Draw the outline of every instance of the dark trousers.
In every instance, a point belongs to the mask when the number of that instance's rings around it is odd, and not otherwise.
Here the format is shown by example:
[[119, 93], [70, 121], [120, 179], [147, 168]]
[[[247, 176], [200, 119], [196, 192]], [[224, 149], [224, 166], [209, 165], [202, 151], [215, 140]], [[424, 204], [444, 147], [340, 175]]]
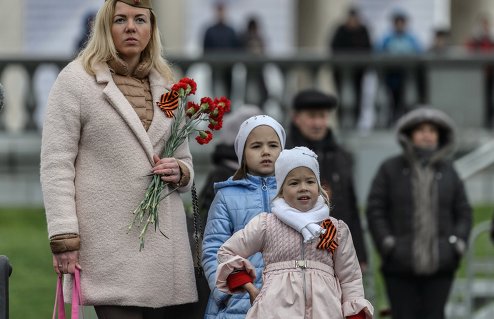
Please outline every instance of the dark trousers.
[[[395, 122], [412, 108], [417, 107], [415, 105], [426, 104], [428, 99], [428, 93], [426, 87], [426, 77], [425, 68], [422, 66], [418, 66], [412, 71], [399, 68], [393, 68], [389, 69], [384, 72], [384, 80], [388, 91], [390, 104], [389, 109], [389, 114], [387, 126], [392, 127], [397, 123]], [[407, 105], [407, 101], [405, 100], [406, 86], [407, 72], [409, 72], [408, 76], [412, 76], [414, 85], [416, 86], [417, 94], [417, 100], [412, 102], [408, 101], [408, 103], [412, 103], [412, 105]]]
[[484, 125], [488, 128], [494, 128], [494, 103], [493, 99], [494, 79], [494, 66], [487, 66], [485, 72], [485, 76], [484, 87], [485, 91], [484, 95], [485, 103], [484, 101], [485, 109], [485, 120]]
[[[351, 81], [352, 86], [354, 95], [354, 105], [349, 107], [352, 107], [352, 121], [355, 126], [358, 122], [360, 117], [361, 109], [362, 87], [362, 81], [364, 74], [366, 70], [363, 68], [356, 68], [350, 71]], [[333, 72], [333, 76], [337, 90], [341, 98], [342, 87], [343, 83], [343, 73], [341, 69], [335, 68]], [[340, 109], [338, 114], [340, 123], [342, 123], [345, 115], [343, 114], [344, 110]]]
[[405, 102], [405, 90], [406, 74], [405, 70], [396, 68], [387, 71], [384, 76], [385, 80], [385, 84], [388, 90], [389, 100], [389, 115], [387, 121], [387, 127], [393, 127], [398, 119], [406, 113], [407, 109]]
[[191, 305], [194, 306], [194, 304], [186, 304], [182, 305], [170, 306], [156, 309], [152, 308], [125, 306], [94, 306], [98, 319], [166, 319], [170, 318], [177, 319], [188, 319]]
[[225, 96], [231, 99], [232, 83], [232, 67], [230, 66], [221, 67], [213, 68], [212, 72], [212, 76], [213, 84], [212, 90], [215, 96]]
[[444, 309], [447, 301], [454, 277], [454, 273], [447, 273], [445, 274], [436, 274], [428, 276], [407, 276], [392, 274], [384, 274], [384, 279], [391, 308], [392, 319], [445, 319]]

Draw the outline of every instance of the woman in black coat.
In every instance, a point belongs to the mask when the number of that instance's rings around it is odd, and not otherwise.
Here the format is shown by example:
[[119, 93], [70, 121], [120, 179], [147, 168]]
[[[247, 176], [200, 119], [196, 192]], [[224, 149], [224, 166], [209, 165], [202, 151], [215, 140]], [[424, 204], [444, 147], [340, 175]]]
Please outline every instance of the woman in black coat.
[[465, 193], [464, 186], [447, 155], [452, 152], [454, 145], [454, 131], [452, 122], [446, 114], [430, 108], [419, 108], [402, 117], [397, 125], [398, 140], [403, 148], [403, 153], [388, 159], [381, 165], [373, 181], [369, 194], [366, 214], [371, 234], [381, 257], [383, 274], [391, 307], [392, 317], [400, 319], [413, 318], [430, 318], [439, 319], [444, 318], [444, 309], [455, 273], [461, 257], [464, 253], [472, 222], [472, 211]]

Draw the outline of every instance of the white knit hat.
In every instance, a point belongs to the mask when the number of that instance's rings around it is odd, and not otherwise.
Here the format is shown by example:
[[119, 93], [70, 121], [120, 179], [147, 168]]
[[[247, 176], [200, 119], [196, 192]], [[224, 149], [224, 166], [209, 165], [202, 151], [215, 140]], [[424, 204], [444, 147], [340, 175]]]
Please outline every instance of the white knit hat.
[[275, 163], [275, 174], [277, 185], [277, 192], [278, 194], [289, 172], [298, 167], [307, 167], [313, 171], [317, 179], [319, 185], [320, 185], [319, 166], [317, 159], [317, 155], [311, 150], [306, 147], [299, 146], [291, 149], [287, 149], [282, 151], [279, 156]]
[[283, 151], [286, 139], [285, 129], [277, 121], [269, 116], [265, 115], [257, 115], [251, 117], [243, 122], [240, 127], [234, 143], [235, 150], [238, 160], [240, 166], [242, 161], [245, 143], [251, 131], [258, 126], [266, 125], [274, 129], [280, 140], [280, 146]]

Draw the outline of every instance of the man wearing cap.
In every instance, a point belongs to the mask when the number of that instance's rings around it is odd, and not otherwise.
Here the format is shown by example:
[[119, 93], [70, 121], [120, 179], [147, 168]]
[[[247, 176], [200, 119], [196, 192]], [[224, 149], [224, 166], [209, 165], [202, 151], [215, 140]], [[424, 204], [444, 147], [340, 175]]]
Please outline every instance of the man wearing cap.
[[338, 102], [335, 96], [323, 93], [314, 89], [307, 89], [297, 93], [293, 100], [293, 112], [292, 121], [287, 139], [287, 148], [298, 146], [305, 146], [317, 153], [320, 166], [321, 185], [329, 191], [331, 203], [330, 208], [330, 215], [346, 222], [350, 229], [361, 268], [365, 272], [367, 257], [353, 181], [353, 163], [352, 156], [337, 143], [332, 131], [328, 125], [332, 112], [337, 106]]

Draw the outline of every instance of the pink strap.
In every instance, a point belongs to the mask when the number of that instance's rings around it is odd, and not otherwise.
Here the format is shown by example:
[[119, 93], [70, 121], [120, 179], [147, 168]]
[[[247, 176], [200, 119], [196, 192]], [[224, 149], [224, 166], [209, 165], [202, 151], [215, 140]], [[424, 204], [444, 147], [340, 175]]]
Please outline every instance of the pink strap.
[[57, 310], [57, 306], [58, 304], [58, 309], [59, 319], [65, 319], [65, 314], [63, 294], [62, 277], [58, 275], [57, 283], [55, 299], [53, 314], [52, 319], [56, 319]]
[[[79, 319], [79, 307], [81, 303], [80, 273], [79, 269], [76, 268], [73, 277], [72, 302], [71, 319]], [[63, 289], [62, 280], [62, 276], [58, 276], [57, 283], [55, 301], [52, 319], [57, 319], [57, 307], [58, 309], [58, 319], [66, 319], [64, 303]]]

